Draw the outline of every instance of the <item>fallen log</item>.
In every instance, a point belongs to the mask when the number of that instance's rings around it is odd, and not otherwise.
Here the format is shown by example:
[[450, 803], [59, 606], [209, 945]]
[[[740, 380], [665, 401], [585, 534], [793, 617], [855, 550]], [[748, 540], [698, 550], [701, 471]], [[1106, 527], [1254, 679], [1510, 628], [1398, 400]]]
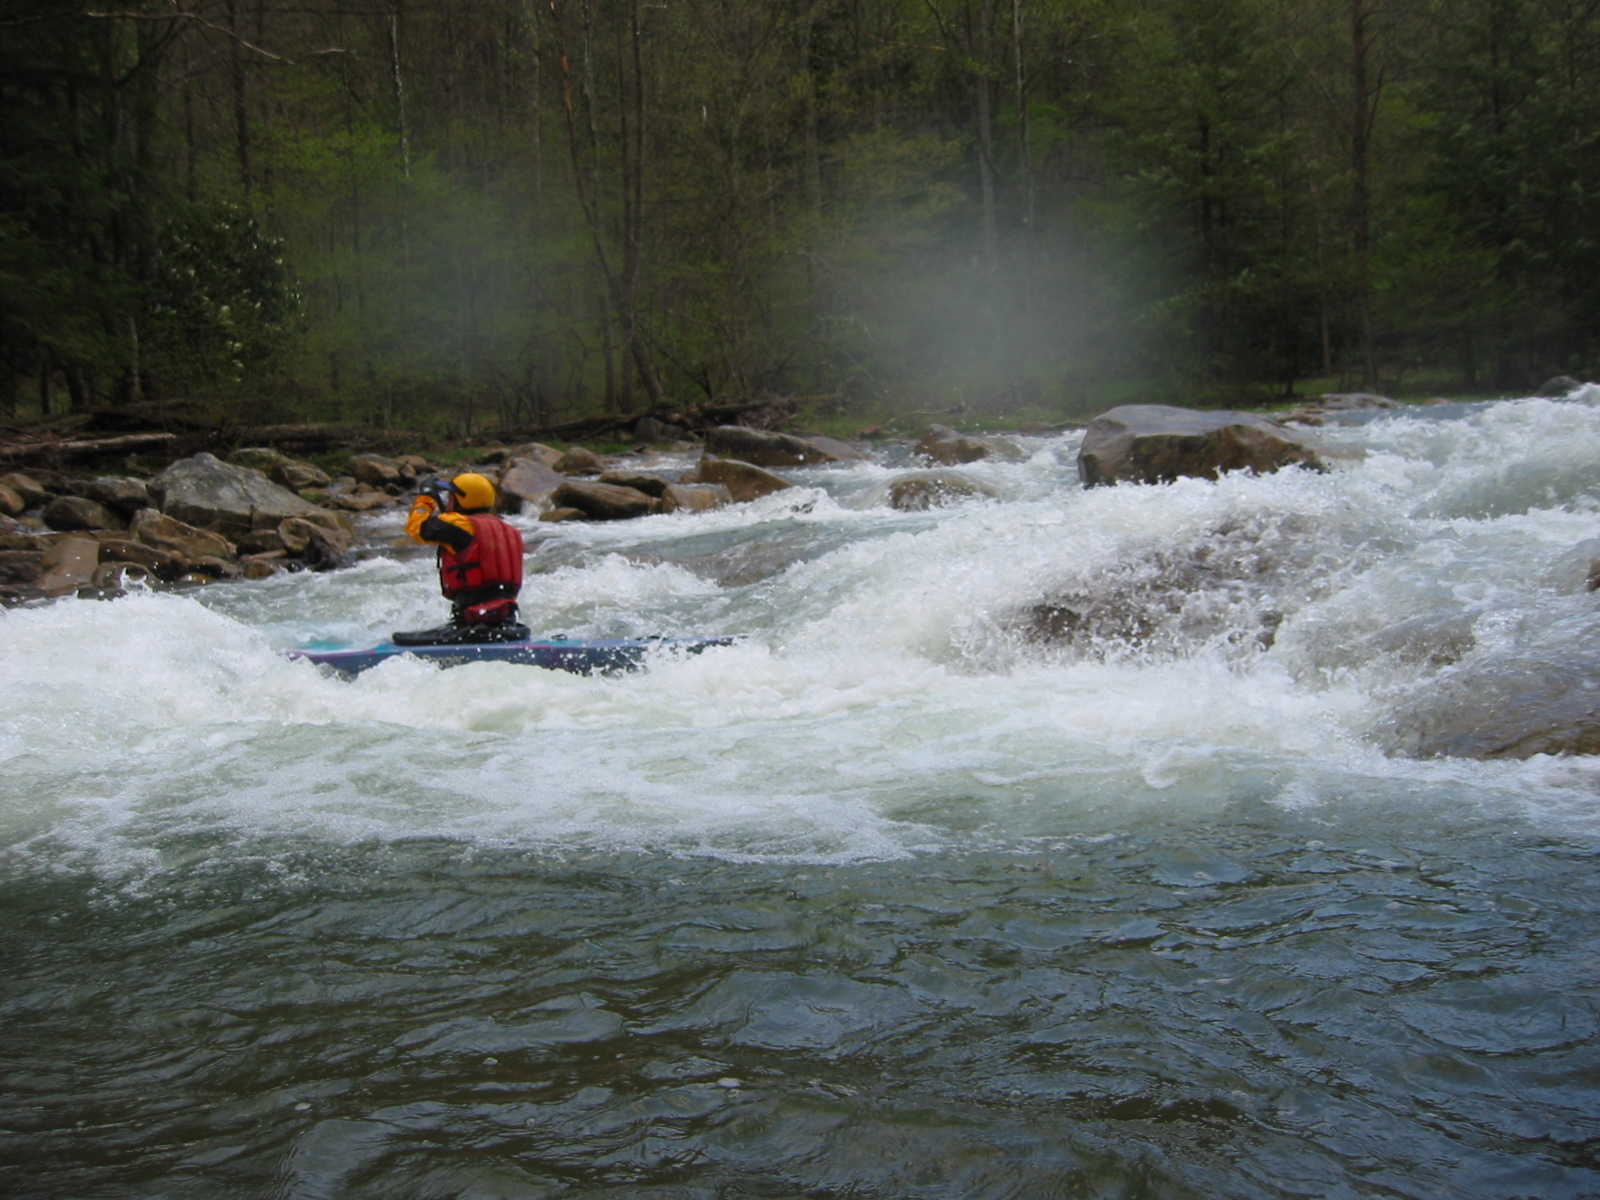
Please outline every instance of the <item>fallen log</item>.
[[103, 438], [69, 440], [47, 439], [0, 444], [0, 461], [25, 461], [73, 458], [166, 446], [176, 442], [178, 434], [170, 433], [142, 433]]

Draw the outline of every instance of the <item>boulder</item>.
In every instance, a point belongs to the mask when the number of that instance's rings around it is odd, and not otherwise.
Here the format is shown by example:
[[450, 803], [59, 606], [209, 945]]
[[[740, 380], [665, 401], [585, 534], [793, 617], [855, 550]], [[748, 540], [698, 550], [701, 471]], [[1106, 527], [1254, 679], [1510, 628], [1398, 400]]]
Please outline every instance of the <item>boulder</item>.
[[541, 457], [519, 456], [511, 459], [499, 478], [497, 485], [501, 510], [518, 513], [528, 506], [539, 509], [549, 502], [551, 495], [567, 480]]
[[349, 530], [300, 517], [291, 517], [281, 522], [276, 531], [281, 547], [299, 558], [314, 569], [333, 569], [347, 562], [353, 543], [353, 534]]
[[817, 437], [805, 437], [741, 426], [722, 425], [708, 430], [704, 439], [705, 453], [710, 456], [734, 459], [762, 467], [789, 467], [820, 465], [862, 456], [840, 441]]
[[273, 528], [289, 517], [338, 519], [251, 468], [225, 463], [208, 453], [203, 452], [173, 464], [149, 482], [151, 493], [157, 498], [161, 512], [185, 524], [237, 537], [254, 529]]
[[627, 470], [615, 470], [602, 473], [598, 482], [635, 489], [658, 499], [664, 497], [670, 482], [664, 478], [643, 472]]
[[130, 525], [130, 533], [135, 540], [150, 546], [169, 551], [185, 562], [192, 562], [205, 557], [220, 556], [232, 556], [235, 552], [235, 545], [218, 532], [194, 526], [153, 509], [146, 509], [135, 515]]
[[734, 501], [732, 495], [727, 486], [720, 484], [679, 484], [669, 484], [662, 499], [670, 506], [671, 511], [703, 512], [726, 506]]
[[513, 463], [519, 459], [528, 459], [554, 470], [563, 457], [562, 451], [543, 443], [531, 442], [511, 448], [504, 453], [504, 462]]
[[1378, 732], [1378, 740], [1389, 752], [1424, 758], [1461, 757], [1478, 759], [1525, 758], [1540, 754], [1600, 755], [1600, 689], [1592, 684], [1600, 675], [1600, 650], [1591, 642], [1564, 650], [1559, 658], [1461, 667], [1417, 697]]
[[1600, 557], [1590, 563], [1587, 574], [1587, 590], [1592, 591], [1600, 590]]
[[359, 454], [351, 457], [348, 466], [350, 474], [360, 483], [379, 488], [393, 486], [398, 488], [416, 476], [414, 472], [408, 474], [405, 468], [397, 460], [374, 454]]
[[11, 517], [19, 515], [26, 510], [27, 505], [20, 493], [5, 485], [0, 483], [0, 515]]
[[185, 559], [174, 550], [144, 543], [123, 535], [103, 534], [99, 538], [101, 564], [136, 565], [162, 578], [166, 578], [181, 573]]
[[568, 480], [552, 494], [551, 501], [555, 507], [576, 509], [591, 520], [613, 520], [634, 518], [666, 511], [662, 501], [636, 489], [608, 483]]
[[1121, 406], [1101, 415], [1088, 425], [1078, 458], [1079, 475], [1085, 486], [1125, 483], [1166, 483], [1183, 476], [1215, 480], [1225, 472], [1240, 470], [1268, 473], [1293, 465], [1325, 470], [1321, 456], [1282, 424], [1253, 414], [1228, 411], [1205, 411], [1154, 405]]
[[369, 512], [380, 508], [391, 507], [396, 503], [395, 497], [384, 491], [380, 491], [363, 485], [358, 485], [349, 490], [335, 492], [327, 495], [325, 501], [326, 508], [347, 512]]
[[50, 499], [53, 493], [34, 476], [20, 472], [10, 472], [0, 475], [0, 485], [14, 492], [21, 497], [25, 507], [36, 507]]
[[46, 505], [41, 515], [49, 528], [61, 531], [82, 531], [100, 529], [120, 529], [125, 527], [125, 520], [97, 501], [81, 496], [58, 496]]
[[100, 559], [101, 545], [96, 538], [86, 535], [76, 535], [54, 540], [44, 550], [36, 586], [47, 593], [57, 595], [68, 593], [92, 584]]
[[994, 498], [998, 493], [992, 488], [958, 471], [947, 470], [910, 473], [897, 478], [889, 484], [888, 499], [891, 507], [901, 511], [922, 511], [976, 498]]
[[995, 447], [988, 440], [968, 437], [942, 425], [932, 425], [916, 445], [913, 452], [917, 456], [941, 465], [958, 465], [988, 458], [995, 453]]
[[598, 475], [605, 467], [605, 462], [600, 456], [582, 447], [573, 447], [561, 455], [555, 465], [555, 470], [564, 475]]
[[1537, 398], [1562, 398], [1583, 386], [1579, 380], [1567, 375], [1558, 375], [1547, 380], [1533, 393]]
[[331, 478], [327, 472], [311, 463], [291, 457], [276, 449], [265, 447], [246, 447], [235, 451], [229, 459], [232, 463], [260, 471], [274, 482], [294, 491], [312, 488], [323, 488], [331, 485]]
[[683, 477], [682, 483], [722, 484], [726, 488], [735, 502], [746, 502], [774, 492], [792, 487], [791, 483], [755, 465], [738, 460], [707, 456], [701, 458], [694, 469]]
[[145, 480], [122, 476], [98, 476], [79, 487], [80, 494], [104, 505], [126, 518], [144, 508], [151, 506], [151, 496]]
[[[13, 585], [33, 585], [43, 571], [44, 548], [41, 544], [38, 548], [10, 548], [0, 549], [0, 584]], [[38, 542], [42, 539], [31, 539]]]

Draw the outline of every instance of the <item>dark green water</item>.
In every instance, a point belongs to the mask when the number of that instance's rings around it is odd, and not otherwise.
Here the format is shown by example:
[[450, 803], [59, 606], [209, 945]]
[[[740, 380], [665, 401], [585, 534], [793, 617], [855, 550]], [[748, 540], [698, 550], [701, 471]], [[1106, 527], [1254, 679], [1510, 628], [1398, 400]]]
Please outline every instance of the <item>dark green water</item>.
[[1395, 841], [1309, 839], [1297, 820], [1240, 807], [1219, 821], [994, 852], [933, 854], [895, 863], [785, 868], [627, 855], [553, 857], [432, 842], [239, 853], [121, 895], [74, 876], [7, 882], [0, 1041], [6, 1066], [0, 1186], [8, 1196], [330, 1197], [727, 1196], [1571, 1197], [1600, 1194], [1600, 1023], [1593, 992], [1600, 947], [1591, 849], [1474, 829], [1452, 837], [1405, 827]]

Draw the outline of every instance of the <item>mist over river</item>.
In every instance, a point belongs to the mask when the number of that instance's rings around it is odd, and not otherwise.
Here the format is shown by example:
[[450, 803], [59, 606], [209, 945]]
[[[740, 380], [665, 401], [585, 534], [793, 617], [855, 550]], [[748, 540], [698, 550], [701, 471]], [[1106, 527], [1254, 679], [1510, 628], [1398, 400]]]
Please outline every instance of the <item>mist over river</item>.
[[[1380, 414], [1319, 429], [1335, 470], [1082, 490], [1074, 470], [1080, 433], [1018, 439], [1022, 457], [962, 468], [999, 496], [924, 513], [888, 507], [903, 449], [872, 462], [783, 472], [799, 487], [717, 512], [604, 524], [517, 522], [530, 540], [523, 618], [542, 634], [744, 634], [737, 644], [608, 678], [485, 663], [447, 671], [400, 659], [346, 682], [282, 654], [315, 638], [364, 643], [443, 619], [429, 557], [398, 546], [399, 515], [364, 527], [372, 551], [342, 571], [0, 612], [0, 906], [0, 1193], [10, 1197], [1417, 1197], [1600, 1197], [1600, 757], [1422, 758], [1403, 753], [1412, 715], [1482, 681], [1595, 655], [1600, 599], [1584, 582], [1600, 538], [1600, 387], [1570, 396]], [[1025, 615], [1049, 596], [1103, 594], [1148, 605], [1148, 637], [1039, 644]], [[1150, 591], [1173, 561], [1205, 561], [1177, 601]]]

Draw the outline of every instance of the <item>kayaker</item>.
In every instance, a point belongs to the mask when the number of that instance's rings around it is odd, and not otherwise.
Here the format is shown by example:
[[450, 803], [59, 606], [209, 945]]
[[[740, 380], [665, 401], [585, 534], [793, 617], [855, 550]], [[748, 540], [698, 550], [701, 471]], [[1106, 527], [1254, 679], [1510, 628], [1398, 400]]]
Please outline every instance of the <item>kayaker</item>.
[[523, 578], [524, 543], [520, 532], [495, 514], [495, 486], [483, 475], [469, 471], [448, 479], [431, 479], [423, 484], [409, 512], [405, 531], [415, 541], [436, 546], [441, 592], [453, 604], [450, 624], [429, 630], [394, 633], [395, 644], [427, 644], [524, 640], [530, 632], [518, 619], [517, 599]]

